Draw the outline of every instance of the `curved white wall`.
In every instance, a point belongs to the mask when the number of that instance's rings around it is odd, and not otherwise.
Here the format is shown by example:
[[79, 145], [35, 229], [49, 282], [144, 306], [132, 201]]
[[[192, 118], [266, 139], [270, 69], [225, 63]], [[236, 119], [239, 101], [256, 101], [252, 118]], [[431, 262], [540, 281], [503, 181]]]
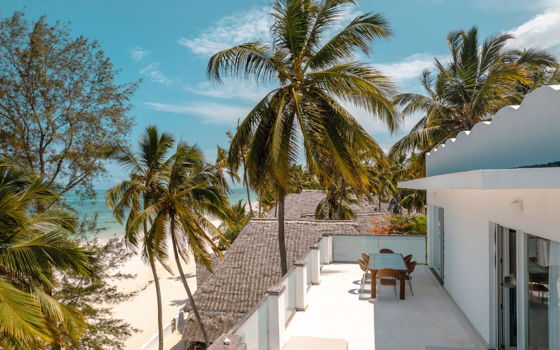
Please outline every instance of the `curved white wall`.
[[527, 95], [520, 106], [511, 106], [501, 109], [493, 118], [491, 122], [482, 122], [475, 125], [471, 131], [459, 133], [455, 139], [451, 139], [428, 154], [426, 160], [427, 176], [481, 169], [506, 169], [560, 161], [560, 85], [542, 87]]

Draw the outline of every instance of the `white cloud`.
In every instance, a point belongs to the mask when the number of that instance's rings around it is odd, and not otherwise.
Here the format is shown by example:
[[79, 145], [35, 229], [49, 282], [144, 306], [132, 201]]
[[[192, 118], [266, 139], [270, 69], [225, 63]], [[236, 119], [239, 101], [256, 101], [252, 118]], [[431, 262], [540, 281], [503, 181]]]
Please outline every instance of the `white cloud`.
[[145, 104], [154, 110], [161, 111], [190, 116], [194, 116], [202, 118], [204, 122], [212, 124], [217, 124], [236, 125], [238, 120], [242, 120], [252, 108], [243, 106], [206, 102], [201, 102], [181, 105], [173, 104], [169, 104], [153, 102], [148, 102]]
[[225, 81], [224, 83], [219, 85], [208, 82], [204, 82], [200, 83], [195, 86], [185, 86], [185, 90], [199, 95], [223, 99], [238, 99], [250, 102], [257, 102], [264, 98], [268, 93], [275, 88], [271, 86], [266, 86], [258, 84], [253, 81]]
[[129, 50], [130, 54], [130, 56], [134, 61], [139, 62], [143, 60], [144, 58], [150, 54], [150, 51], [147, 50], [141, 47], [134, 47]]
[[152, 81], [158, 83], [166, 85], [171, 85], [176, 82], [164, 74], [159, 68], [159, 63], [150, 63], [142, 68], [140, 71], [140, 74], [144, 75]]
[[219, 51], [241, 43], [256, 41], [268, 41], [270, 27], [272, 20], [268, 9], [262, 8], [237, 13], [233, 15], [224, 17], [215, 24], [202, 32], [200, 36], [191, 39], [183, 38], [179, 39], [179, 44], [184, 46], [196, 54], [204, 56], [209, 56]]
[[538, 15], [514, 29], [508, 32], [516, 38], [509, 42], [508, 47], [521, 48], [534, 47], [546, 49], [552, 49], [560, 45], [560, 8], [550, 10]]
[[386, 75], [393, 79], [399, 85], [410, 82], [412, 80], [417, 80], [423, 70], [432, 68], [434, 64], [434, 55], [427, 53], [418, 53], [407, 57], [399, 61], [388, 63], [384, 63], [374, 64], [375, 68], [379, 69]]

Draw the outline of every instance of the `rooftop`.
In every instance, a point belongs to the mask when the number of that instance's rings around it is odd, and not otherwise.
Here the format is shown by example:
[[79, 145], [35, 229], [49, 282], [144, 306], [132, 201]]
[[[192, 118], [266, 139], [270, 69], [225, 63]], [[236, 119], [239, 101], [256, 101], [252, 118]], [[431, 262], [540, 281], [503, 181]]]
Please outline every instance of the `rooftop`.
[[349, 350], [373, 349], [378, 350], [389, 350], [404, 349], [408, 350], [445, 349], [485, 349], [484, 342], [426, 266], [422, 265], [418, 266], [413, 275], [413, 284], [414, 296], [410, 297], [410, 292], [407, 287], [406, 300], [398, 300], [394, 295], [392, 287], [382, 286], [378, 291], [378, 297], [373, 302], [368, 296], [369, 290], [367, 284], [363, 295], [357, 295], [361, 271], [356, 264], [332, 264], [324, 266], [321, 272], [321, 284], [310, 289], [308, 296], [309, 304], [306, 311], [296, 313], [287, 327], [285, 335], [286, 340], [293, 336], [307, 336], [346, 339], [349, 344]]

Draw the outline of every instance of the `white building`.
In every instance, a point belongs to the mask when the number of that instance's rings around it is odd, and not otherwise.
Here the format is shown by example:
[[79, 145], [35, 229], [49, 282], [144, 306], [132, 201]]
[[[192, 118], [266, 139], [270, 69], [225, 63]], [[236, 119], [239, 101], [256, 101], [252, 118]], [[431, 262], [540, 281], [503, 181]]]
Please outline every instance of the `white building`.
[[445, 288], [491, 349], [525, 349], [529, 350], [560, 349], [560, 86], [546, 86], [528, 95], [520, 106], [512, 106], [500, 110], [490, 122], [479, 123], [469, 132], [463, 132], [431, 152], [426, 159], [427, 177], [401, 183], [402, 188], [427, 190], [428, 218], [428, 250], [429, 264]]

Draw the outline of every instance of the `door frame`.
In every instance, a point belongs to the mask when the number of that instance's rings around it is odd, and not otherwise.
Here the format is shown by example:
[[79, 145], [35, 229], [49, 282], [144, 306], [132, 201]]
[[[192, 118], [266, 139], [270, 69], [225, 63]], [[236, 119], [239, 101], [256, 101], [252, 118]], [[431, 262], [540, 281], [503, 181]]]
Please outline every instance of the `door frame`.
[[[516, 270], [517, 274], [516, 279], [516, 287], [517, 333], [517, 350], [526, 350], [528, 337], [527, 320], [528, 301], [527, 296], [528, 291], [527, 282], [527, 251], [526, 246], [527, 238], [527, 234], [520, 230], [514, 229], [516, 232]], [[489, 250], [490, 285], [489, 283], [490, 301], [490, 348], [499, 350], [500, 330], [500, 317], [501, 312], [498, 297], [499, 280], [498, 271], [498, 234], [500, 227], [510, 229], [509, 225], [502, 225], [490, 222], [489, 225]]]

